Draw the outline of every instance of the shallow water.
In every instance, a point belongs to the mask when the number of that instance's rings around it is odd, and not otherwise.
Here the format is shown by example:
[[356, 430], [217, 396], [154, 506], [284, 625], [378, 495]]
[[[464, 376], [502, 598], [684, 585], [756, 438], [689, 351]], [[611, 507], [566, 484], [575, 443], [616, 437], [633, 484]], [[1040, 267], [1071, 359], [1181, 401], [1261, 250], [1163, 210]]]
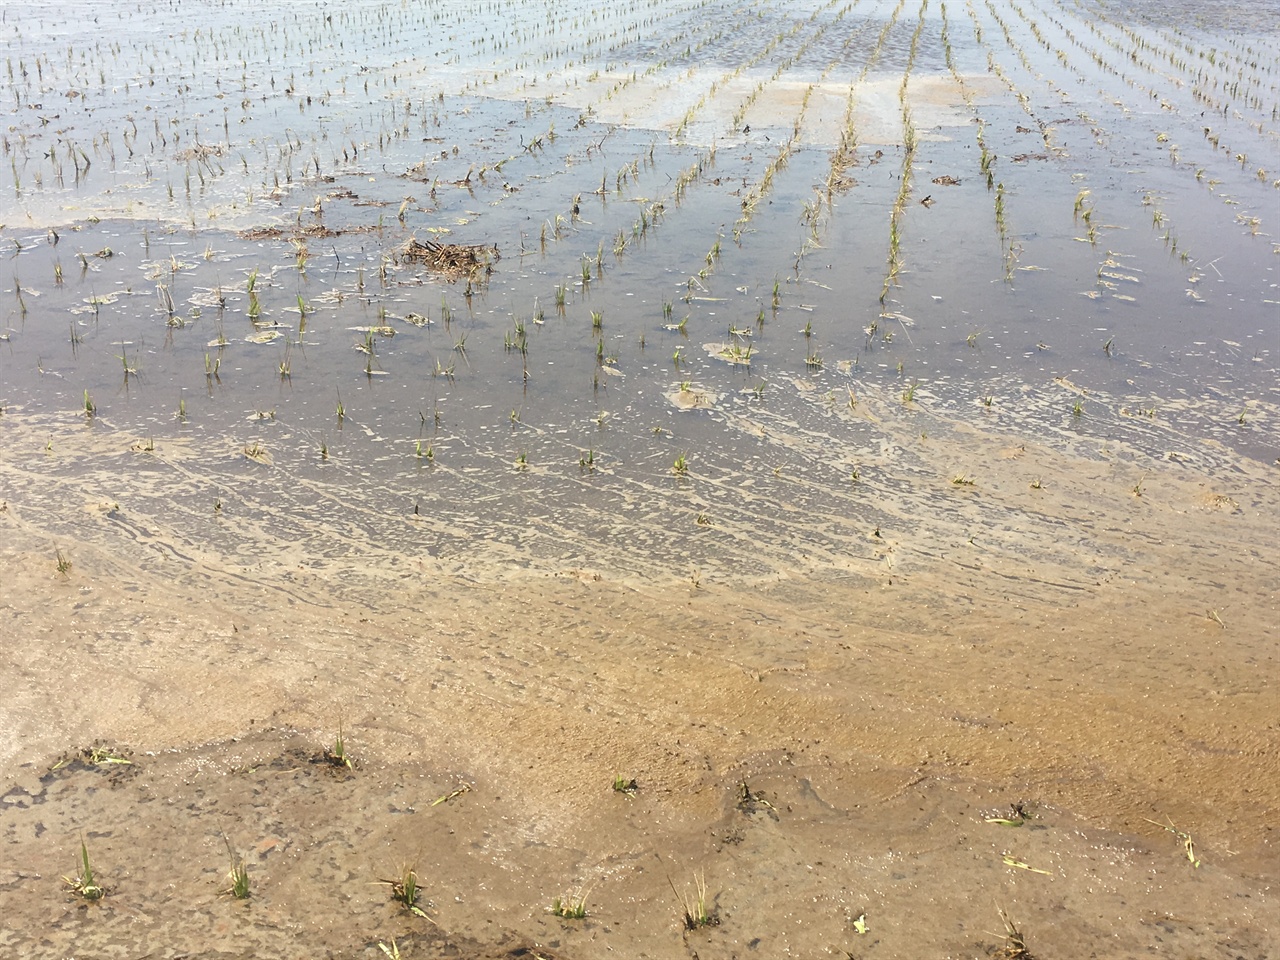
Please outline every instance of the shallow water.
[[[513, 461], [566, 478], [582, 503], [607, 482], [581, 483], [577, 462], [589, 451], [609, 473], [632, 471], [655, 491], [671, 489], [670, 465], [683, 453], [697, 477], [731, 478], [744, 470], [745, 449], [723, 423], [760, 416], [813, 426], [839, 448], [867, 442], [847, 419], [820, 416], [811, 397], [844, 404], [864, 391], [898, 393], [980, 424], [999, 414], [1030, 431], [1102, 436], [1122, 408], [1152, 412], [1169, 434], [1212, 438], [1254, 458], [1273, 459], [1278, 299], [1270, 218], [1276, 202], [1274, 36], [1214, 37], [1168, 20], [1129, 26], [1117, 10], [1067, 5], [1022, 12], [996, 6], [862, 4], [728, 8], [715, 17], [675, 3], [528, 20], [537, 5], [507, 4], [476, 20], [463, 7], [356, 4], [334, 18], [319, 8], [230, 4], [195, 31], [179, 3], [156, 12], [162, 29], [135, 32], [142, 8], [89, 9], [56, 29], [18, 4], [5, 13], [14, 102], [7, 144], [13, 173], [4, 230], [11, 252], [3, 387], [6, 418], [40, 431], [84, 419], [85, 390], [96, 410], [89, 428], [222, 453], [211, 462], [280, 489], [302, 477], [341, 490], [358, 477], [404, 502], [457, 477], [511, 491]], [[396, 257], [410, 235], [497, 245], [502, 255], [490, 277], [450, 283]], [[900, 270], [884, 284], [906, 136], [898, 96], [919, 138], [900, 214]], [[1017, 399], [1062, 377], [1094, 399], [1041, 408]], [[849, 107], [847, 128], [858, 142], [846, 184], [824, 188]], [[719, 399], [687, 416], [667, 399], [683, 383]], [[273, 466], [235, 461], [235, 450], [260, 444]], [[246, 285], [254, 270], [261, 309], [251, 323]], [[990, 185], [980, 168], [978, 131], [993, 156]], [[357, 353], [366, 326], [395, 332]], [[266, 226], [280, 236], [249, 241], [235, 231]], [[764, 459], [782, 456], [768, 437], [754, 445]]]

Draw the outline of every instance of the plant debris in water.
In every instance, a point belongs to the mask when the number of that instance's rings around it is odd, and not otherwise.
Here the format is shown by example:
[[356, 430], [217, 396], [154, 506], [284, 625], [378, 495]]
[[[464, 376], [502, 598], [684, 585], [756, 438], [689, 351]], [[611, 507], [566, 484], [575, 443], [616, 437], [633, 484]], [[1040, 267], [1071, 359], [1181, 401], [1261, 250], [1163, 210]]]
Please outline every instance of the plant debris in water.
[[452, 280], [463, 279], [482, 280], [492, 272], [494, 263], [499, 259], [498, 246], [440, 243], [429, 239], [424, 242], [412, 236], [400, 250], [400, 261], [423, 264]]
[[1000, 960], [1035, 960], [1033, 954], [1028, 950], [1022, 933], [1003, 908], [997, 907], [1000, 917], [1005, 928], [1004, 943], [991, 954]]

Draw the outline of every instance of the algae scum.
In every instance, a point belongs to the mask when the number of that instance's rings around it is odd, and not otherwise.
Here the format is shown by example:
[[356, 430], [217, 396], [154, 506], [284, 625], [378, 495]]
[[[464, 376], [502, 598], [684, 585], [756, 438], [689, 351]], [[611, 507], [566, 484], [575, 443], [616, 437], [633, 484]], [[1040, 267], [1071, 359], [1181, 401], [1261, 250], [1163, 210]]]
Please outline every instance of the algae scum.
[[[662, 1], [630, 4], [444, 3], [69, 5], [4, 5], [3, 341], [0, 345], [8, 494], [53, 533], [178, 544], [160, 551], [316, 565], [360, 556], [376, 569], [428, 554], [451, 568], [611, 564], [622, 574], [757, 576], [799, 567], [909, 562], [882, 551], [880, 529], [928, 522], [935, 548], [963, 541], [1012, 501], [978, 502], [999, 450], [1035, 442], [1089, 462], [1122, 451], [1135, 476], [1276, 458], [1280, 44], [1273, 7], [1075, 2], [900, 2], [696, 4]], [[1023, 492], [1051, 479], [1005, 471], [1000, 481]], [[68, 489], [102, 522], [65, 515]]]

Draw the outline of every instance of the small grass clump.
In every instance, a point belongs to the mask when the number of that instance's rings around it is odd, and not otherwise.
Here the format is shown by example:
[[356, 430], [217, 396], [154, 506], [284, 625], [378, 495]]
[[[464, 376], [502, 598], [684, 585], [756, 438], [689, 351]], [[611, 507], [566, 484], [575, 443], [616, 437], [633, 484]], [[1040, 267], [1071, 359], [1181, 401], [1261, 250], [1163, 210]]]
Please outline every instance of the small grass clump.
[[558, 897], [553, 900], [550, 910], [553, 915], [565, 919], [584, 919], [587, 915], [586, 903], [589, 891], [584, 891], [573, 897], [564, 898]]
[[391, 880], [382, 879], [378, 882], [388, 884], [391, 891], [392, 899], [401, 904], [413, 914], [427, 920], [431, 919], [417, 903], [420, 896], [420, 891], [416, 869], [411, 866], [405, 865], [401, 870], [399, 879]]
[[719, 920], [710, 911], [707, 904], [707, 890], [704, 873], [700, 872], [694, 876], [694, 893], [692, 897], [680, 893], [675, 889], [674, 884], [668, 876], [669, 882], [682, 907], [682, 922], [685, 929], [691, 931], [718, 924]]
[[95, 901], [100, 899], [104, 896], [106, 891], [97, 881], [92, 868], [86, 842], [82, 837], [79, 861], [81, 866], [79, 876], [62, 878], [76, 894], [88, 901]]
[[245, 860], [234, 850], [229, 839], [224, 838], [230, 860], [230, 867], [227, 879], [229, 885], [224, 893], [233, 897], [238, 900], [247, 900], [250, 895], [250, 881]]

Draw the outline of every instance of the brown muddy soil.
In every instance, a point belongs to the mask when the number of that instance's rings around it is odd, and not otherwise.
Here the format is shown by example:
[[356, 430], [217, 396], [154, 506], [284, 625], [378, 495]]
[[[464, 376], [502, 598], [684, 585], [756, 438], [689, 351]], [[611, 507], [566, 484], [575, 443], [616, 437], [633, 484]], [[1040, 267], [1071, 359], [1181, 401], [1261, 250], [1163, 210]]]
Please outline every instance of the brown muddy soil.
[[[142, 570], [128, 555], [79, 544], [61, 575], [45, 538], [12, 502], [5, 507], [0, 815], [1, 954], [16, 956], [173, 957], [382, 957], [394, 938], [402, 957], [988, 957], [1005, 948], [1002, 908], [1036, 957], [1280, 956], [1276, 820], [1280, 804], [1275, 638], [1275, 488], [1261, 481], [1241, 488], [1227, 506], [1188, 493], [1180, 508], [1127, 519], [1123, 536], [1147, 541], [1144, 556], [1091, 585], [1058, 590], [1032, 576], [939, 563], [908, 574], [797, 575], [763, 583], [626, 581], [605, 571], [541, 570], [499, 583], [423, 573], [358, 601], [304, 577], [233, 578], [175, 560], [169, 577]], [[83, 837], [104, 898], [86, 903], [70, 889]], [[422, 917], [392, 900], [390, 884], [409, 866], [420, 876]], [[228, 844], [246, 858], [252, 893], [246, 902], [227, 896]], [[702, 880], [712, 925], [687, 930], [682, 916]], [[354, 770], [323, 761], [341, 728]], [[549, 907], [584, 896], [586, 918], [558, 919]], [[130, 763], [93, 763], [80, 751], [97, 743]], [[634, 793], [613, 790], [615, 776], [638, 781]], [[1222, 606], [1205, 610], [1206, 579]]]

